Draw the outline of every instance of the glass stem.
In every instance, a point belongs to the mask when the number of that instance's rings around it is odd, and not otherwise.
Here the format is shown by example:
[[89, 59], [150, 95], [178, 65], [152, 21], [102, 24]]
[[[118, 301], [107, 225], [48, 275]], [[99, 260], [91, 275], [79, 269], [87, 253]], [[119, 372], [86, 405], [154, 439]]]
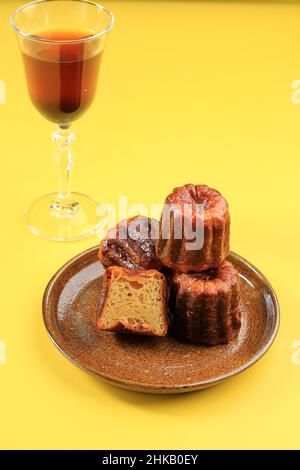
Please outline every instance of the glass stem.
[[52, 139], [56, 146], [54, 154], [54, 161], [56, 169], [58, 186], [57, 189], [56, 200], [51, 204], [50, 209], [51, 214], [60, 217], [66, 217], [71, 215], [78, 209], [78, 205], [71, 197], [71, 172], [73, 164], [73, 159], [71, 149], [71, 145], [75, 137], [75, 133], [71, 132], [70, 127], [66, 128], [58, 126], [56, 131], [52, 135]]

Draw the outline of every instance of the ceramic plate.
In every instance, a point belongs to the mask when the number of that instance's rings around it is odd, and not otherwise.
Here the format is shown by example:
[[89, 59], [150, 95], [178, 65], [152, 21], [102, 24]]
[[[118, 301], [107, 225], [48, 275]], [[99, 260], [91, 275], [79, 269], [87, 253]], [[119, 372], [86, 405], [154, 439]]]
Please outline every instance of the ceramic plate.
[[151, 393], [179, 393], [197, 390], [217, 384], [246, 369], [264, 355], [274, 341], [279, 325], [279, 308], [275, 293], [267, 280], [254, 266], [237, 254], [231, 253], [229, 259], [238, 271], [241, 279], [241, 294], [242, 326], [238, 337], [229, 344], [210, 347], [204, 347], [186, 342], [171, 335], [163, 338], [130, 335], [99, 331], [95, 328], [95, 320], [100, 297], [103, 269], [97, 259], [97, 246], [77, 256], [61, 268], [50, 281], [44, 294], [43, 311], [45, 325], [52, 341], [69, 360], [84, 370], [114, 385], [133, 390]]

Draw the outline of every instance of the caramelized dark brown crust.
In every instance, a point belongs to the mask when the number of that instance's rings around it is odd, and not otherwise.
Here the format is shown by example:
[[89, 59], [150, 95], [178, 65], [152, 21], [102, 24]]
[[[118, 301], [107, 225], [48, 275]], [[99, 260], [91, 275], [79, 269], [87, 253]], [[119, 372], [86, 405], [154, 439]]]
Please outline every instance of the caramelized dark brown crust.
[[[141, 335], [156, 336], [166, 336], [168, 329], [167, 294], [167, 285], [165, 276], [157, 270], [133, 270], [124, 268], [117, 266], [111, 266], [106, 269], [103, 278], [102, 289], [101, 291], [99, 309], [96, 324], [99, 329], [113, 332], [130, 333]], [[102, 320], [103, 314], [109, 294], [109, 289], [112, 275], [117, 273], [119, 273], [129, 278], [136, 277], [145, 278], [156, 278], [160, 282], [162, 290], [161, 303], [161, 309], [162, 321], [164, 325], [163, 329], [159, 335], [152, 329], [141, 321], [133, 321], [129, 319], [124, 320], [120, 319], [118, 320], [108, 328], [104, 326]]]
[[132, 218], [121, 221], [117, 226], [109, 230], [106, 236], [102, 241], [99, 248], [98, 256], [101, 263], [106, 267], [115, 265], [134, 270], [143, 269], [161, 269], [161, 263], [157, 258], [155, 254], [155, 242], [158, 232], [158, 221], [154, 219], [150, 219], [143, 216], [137, 216]]
[[214, 345], [227, 343], [237, 335], [240, 329], [241, 323], [241, 317], [239, 303], [240, 293], [239, 280], [239, 276], [231, 263], [225, 260], [219, 267], [205, 272], [192, 274], [179, 273], [175, 273], [171, 281], [170, 292], [169, 306], [171, 313], [171, 324], [174, 331], [179, 335], [195, 343], [206, 345]]
[[[173, 214], [168, 223], [170, 236], [165, 240], [162, 229], [163, 223], [163, 214], [160, 222], [159, 235], [156, 245], [156, 255], [166, 267], [182, 272], [197, 272], [218, 266], [227, 256], [229, 252], [230, 218], [227, 202], [218, 191], [210, 188], [205, 185], [196, 185], [188, 184], [181, 187], [175, 188], [171, 194], [166, 198], [165, 203], [166, 207], [172, 208]], [[196, 209], [196, 204], [204, 204], [204, 242], [201, 249], [193, 250], [186, 249], [190, 241], [186, 240], [183, 233], [180, 239], [175, 239], [174, 234], [174, 226], [179, 220], [183, 225], [188, 218], [195, 228], [200, 216]], [[187, 203], [190, 207], [189, 211], [184, 212]]]

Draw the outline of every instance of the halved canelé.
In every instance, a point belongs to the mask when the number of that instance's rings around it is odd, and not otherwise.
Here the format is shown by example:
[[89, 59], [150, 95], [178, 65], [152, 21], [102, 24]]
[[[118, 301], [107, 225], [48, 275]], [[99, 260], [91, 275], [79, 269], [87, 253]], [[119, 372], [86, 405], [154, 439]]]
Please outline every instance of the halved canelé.
[[103, 281], [103, 287], [101, 297], [100, 308], [97, 320], [97, 327], [102, 330], [118, 332], [129, 332], [137, 334], [155, 336], [166, 336], [168, 328], [166, 284], [166, 280], [163, 274], [156, 270], [141, 270], [135, 271], [116, 266], [111, 266], [106, 269]]
[[207, 345], [215, 345], [228, 343], [231, 340], [238, 334], [241, 325], [240, 294], [239, 275], [231, 263], [226, 260], [217, 267], [204, 272], [191, 274], [183, 273], [175, 273], [171, 281], [170, 288], [170, 292], [169, 305], [171, 313], [171, 327], [178, 335], [192, 342]]
[[187, 184], [176, 189], [166, 198], [160, 222], [159, 235], [156, 245], [156, 257], [167, 267], [173, 270], [183, 272], [197, 272], [216, 267], [226, 258], [229, 252], [230, 219], [228, 205], [226, 201], [218, 191], [205, 185]]

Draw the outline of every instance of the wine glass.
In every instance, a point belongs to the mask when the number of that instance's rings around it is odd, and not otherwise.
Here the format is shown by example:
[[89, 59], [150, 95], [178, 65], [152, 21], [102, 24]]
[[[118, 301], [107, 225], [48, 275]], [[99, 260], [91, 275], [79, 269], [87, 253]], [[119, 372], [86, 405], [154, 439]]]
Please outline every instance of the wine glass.
[[57, 240], [76, 240], [90, 235], [95, 232], [100, 221], [96, 214], [97, 202], [87, 195], [71, 191], [71, 171], [73, 163], [71, 148], [74, 137], [71, 127], [72, 122], [83, 114], [91, 104], [96, 92], [99, 68], [108, 31], [112, 28], [114, 21], [112, 13], [94, 1], [86, 0], [39, 0], [22, 6], [11, 15], [11, 24], [16, 33], [23, 60], [29, 93], [32, 103], [43, 116], [56, 124], [56, 130], [52, 135], [56, 149], [54, 155], [58, 183], [57, 192], [42, 196], [34, 201], [25, 211], [26, 224], [32, 232], [48, 239]]

